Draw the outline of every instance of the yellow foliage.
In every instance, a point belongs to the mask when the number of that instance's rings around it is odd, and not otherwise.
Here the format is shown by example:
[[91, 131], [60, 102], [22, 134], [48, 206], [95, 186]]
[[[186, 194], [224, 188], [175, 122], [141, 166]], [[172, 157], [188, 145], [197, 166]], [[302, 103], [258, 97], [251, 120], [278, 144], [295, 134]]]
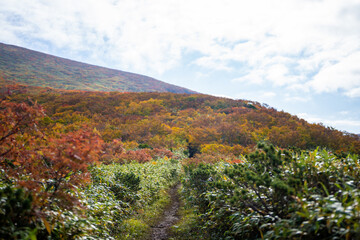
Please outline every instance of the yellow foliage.
[[227, 154], [231, 152], [232, 152], [233, 148], [231, 146], [219, 144], [203, 144], [201, 147], [201, 152], [207, 154]]
[[149, 104], [162, 106], [163, 104], [163, 100], [150, 98], [149, 100], [141, 101], [140, 104], [143, 105]]
[[123, 143], [125, 149], [127, 150], [131, 150], [137, 148], [139, 144], [135, 141], [128, 141]]

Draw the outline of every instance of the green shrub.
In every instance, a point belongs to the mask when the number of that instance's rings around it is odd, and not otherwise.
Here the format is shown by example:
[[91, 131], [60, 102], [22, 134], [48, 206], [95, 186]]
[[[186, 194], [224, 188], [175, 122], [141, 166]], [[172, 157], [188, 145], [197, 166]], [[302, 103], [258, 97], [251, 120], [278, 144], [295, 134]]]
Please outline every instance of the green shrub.
[[122, 232], [126, 234], [124, 236], [123, 233], [120, 237], [120, 239], [132, 240], [143, 239], [148, 235], [150, 228], [149, 226], [140, 220], [134, 219], [127, 219], [129, 220], [125, 220], [122, 225]]
[[[148, 162], [142, 164], [135, 162], [124, 164], [116, 164], [102, 165], [95, 167], [91, 170], [93, 183], [85, 191], [83, 200], [87, 208], [86, 212], [88, 220], [93, 229], [88, 231], [88, 237], [93, 237], [97, 239], [118, 239], [124, 237], [124, 233], [129, 234], [127, 239], [137, 239], [148, 227], [148, 223], [145, 219], [155, 219], [154, 213], [149, 214], [145, 211], [159, 211], [163, 208], [162, 197], [164, 191], [177, 182], [180, 170], [180, 162], [164, 158], [156, 161]], [[133, 228], [128, 224], [135, 223], [138, 227]]]
[[325, 150], [299, 153], [276, 149], [272, 146], [258, 144], [258, 150], [246, 157], [246, 161], [239, 164], [218, 163], [211, 165], [187, 166], [184, 184], [187, 202], [196, 208], [203, 229], [204, 227], [212, 239], [353, 239], [360, 239], [360, 164], [358, 156], [348, 156], [344, 158], [339, 158]]
[[116, 199], [122, 201], [127, 202], [131, 204], [135, 203], [139, 198], [137, 194], [137, 192], [141, 189], [140, 184], [140, 177], [131, 172], [130, 173], [126, 173], [116, 172], [115, 175], [114, 180], [110, 187], [110, 189], [114, 194]]
[[0, 239], [32, 239], [36, 238], [36, 230], [37, 232], [35, 219], [36, 221], [35, 215], [32, 209], [32, 202], [33, 200], [31, 194], [27, 193], [24, 189], [20, 188], [15, 188], [11, 186], [7, 185], [0, 188]]

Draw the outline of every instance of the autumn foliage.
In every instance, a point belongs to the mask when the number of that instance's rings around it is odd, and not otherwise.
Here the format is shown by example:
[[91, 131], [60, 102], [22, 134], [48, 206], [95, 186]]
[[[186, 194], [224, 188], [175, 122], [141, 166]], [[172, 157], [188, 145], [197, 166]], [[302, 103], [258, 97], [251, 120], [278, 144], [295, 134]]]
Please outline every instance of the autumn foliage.
[[[16, 88], [12, 87], [12, 94], [8, 96], [5, 88], [3, 92], [9, 101], [20, 103], [26, 101], [28, 97], [38, 101], [43, 107], [53, 123], [69, 132], [80, 128], [83, 123], [97, 129], [105, 143], [117, 139], [124, 143], [134, 142], [147, 145], [152, 148], [181, 149], [186, 149], [189, 145], [193, 146], [194, 153], [199, 153], [203, 145], [218, 144], [236, 149], [236, 155], [248, 153], [259, 141], [265, 141], [283, 148], [294, 147], [304, 149], [314, 149], [319, 146], [337, 152], [360, 153], [360, 141], [357, 135], [339, 131], [321, 124], [311, 124], [302, 119], [259, 103], [241, 100], [234, 100], [204, 95], [197, 95], [162, 93], [130, 93], [69, 91], [46, 89], [35, 87], [26, 87], [27, 93], [21, 93], [15, 89], [22, 89], [25, 87], [18, 84]], [[12, 86], [7, 84], [7, 89]]]
[[[338, 156], [346, 156], [350, 153], [360, 154], [360, 140], [357, 135], [339, 131], [321, 124], [309, 124], [304, 120], [286, 113], [255, 102], [228, 99], [198, 94], [193, 95], [164, 93], [131, 93], [68, 91], [18, 85], [0, 85], [0, 183], [0, 205], [6, 210], [0, 213], [9, 217], [0, 224], [10, 228], [16, 225], [26, 228], [34, 234], [33, 229], [45, 229], [50, 236], [56, 224], [59, 233], [78, 231], [73, 226], [71, 230], [65, 228], [63, 213], [68, 211], [85, 213], [81, 209], [82, 200], [79, 191], [89, 184], [98, 183], [92, 190], [96, 194], [91, 196], [95, 202], [101, 201], [103, 191], [110, 187], [110, 196], [124, 200], [121, 195], [124, 190], [122, 180], [127, 179], [138, 183], [138, 177], [131, 174], [116, 173], [117, 178], [102, 182], [103, 174], [92, 168], [92, 179], [88, 171], [91, 166], [98, 164], [103, 167], [124, 166], [131, 164], [138, 166], [147, 166], [149, 172], [153, 167], [163, 164], [180, 164], [177, 160], [187, 156], [182, 162], [186, 169], [199, 168], [200, 173], [193, 178], [196, 182], [199, 174], [208, 179], [207, 169], [200, 169], [205, 165], [212, 165], [220, 162], [229, 166], [246, 164], [246, 156], [256, 149], [257, 143], [272, 143], [280, 149], [315, 149], [319, 147], [331, 151]], [[123, 219], [130, 207], [123, 201], [121, 207], [113, 205], [115, 210], [105, 210], [116, 214], [113, 219]], [[95, 206], [88, 206], [100, 220], [103, 213], [94, 202], [90, 202]], [[178, 170], [166, 170], [167, 178], [175, 179]], [[149, 181], [148, 194], [152, 195], [154, 186]], [[25, 208], [11, 208], [13, 202]], [[115, 225], [111, 222], [109, 229], [116, 229]], [[228, 176], [221, 176], [227, 183]], [[137, 199], [137, 193], [133, 193], [133, 198]], [[0, 238], [4, 235], [0, 227]], [[6, 237], [7, 228], [3, 228]]]
[[15, 186], [22, 187], [32, 193], [35, 208], [34, 212], [39, 215], [46, 215], [46, 212], [55, 206], [68, 209], [79, 204], [78, 199], [74, 196], [73, 191], [76, 187], [86, 182], [89, 178], [87, 171], [87, 167], [91, 164], [97, 161], [99, 152], [102, 142], [98, 135], [85, 127], [77, 131], [67, 133], [43, 131], [38, 126], [38, 121], [45, 116], [43, 109], [36, 103], [29, 101], [31, 105], [24, 103], [14, 103], [2, 101], [0, 105], [0, 139], [1, 143], [0, 148], [0, 156], [1, 176], [2, 180]]
[[126, 150], [125, 144], [116, 139], [111, 142], [102, 144], [102, 153], [100, 156], [100, 161], [105, 164], [118, 163], [128, 163], [134, 161], [139, 163], [143, 163], [160, 158], [164, 158], [165, 157], [170, 158], [174, 155], [172, 152], [166, 149], [162, 148], [158, 148], [150, 149], [151, 148], [138, 149]]

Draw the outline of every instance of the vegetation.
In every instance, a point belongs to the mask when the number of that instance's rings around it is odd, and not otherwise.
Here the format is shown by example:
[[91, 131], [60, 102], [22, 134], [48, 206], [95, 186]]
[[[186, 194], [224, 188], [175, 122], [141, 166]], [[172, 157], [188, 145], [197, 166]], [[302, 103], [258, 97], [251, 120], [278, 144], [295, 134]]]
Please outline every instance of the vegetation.
[[0, 239], [145, 239], [149, 236], [152, 225], [157, 221], [170, 200], [166, 190], [182, 181], [183, 205], [181, 209], [182, 219], [172, 229], [174, 239], [279, 239], [358, 239], [360, 235], [360, 164], [358, 155], [360, 151], [360, 141], [358, 136], [316, 124], [310, 124], [301, 119], [254, 102], [221, 98], [197, 94], [93, 92], [61, 90], [20, 85], [9, 85], [5, 80], [1, 82], [0, 123]]
[[92, 184], [84, 191], [86, 204], [88, 206], [86, 219], [92, 227], [92, 234], [86, 233], [94, 237], [104, 239], [138, 239], [147, 235], [151, 224], [156, 221], [159, 214], [169, 202], [165, 190], [178, 182], [180, 167], [179, 161], [175, 160], [170, 160], [166, 158], [141, 164], [136, 162], [121, 165], [117, 164], [103, 165], [97, 167], [92, 170]]
[[0, 43], [0, 75], [6, 79], [13, 82], [35, 86], [50, 87], [61, 89], [72, 89], [98, 91], [145, 92], [163, 92], [186, 93], [194, 93], [193, 91], [173, 85], [142, 75], [95, 66], [45, 54], [23, 48]]
[[325, 150], [305, 151], [298, 153], [291, 151], [277, 149], [272, 146], [258, 144], [258, 150], [243, 158], [243, 163], [233, 164], [221, 162], [214, 164], [189, 164], [185, 166], [185, 177], [183, 181], [186, 202], [195, 209], [197, 223], [201, 222], [201, 228], [195, 227], [205, 239], [358, 239], [360, 235], [360, 216], [359, 157], [351, 154], [344, 158], [339, 158]]
[[267, 107], [255, 102], [229, 99], [197, 94], [145, 93], [92, 92], [76, 91], [63, 91], [46, 88], [29, 87], [20, 85], [4, 85], [0, 91], [7, 101], [20, 103], [27, 102], [29, 98], [39, 103], [45, 110], [48, 117], [41, 122], [45, 127], [57, 126], [66, 130], [79, 128], [80, 125], [85, 124], [98, 131], [105, 142], [110, 142], [119, 139], [126, 144], [136, 144], [140, 147], [175, 149], [182, 149], [186, 148], [191, 157], [195, 154], [201, 152], [211, 155], [215, 154], [234, 156], [249, 153], [259, 141], [266, 141], [283, 148], [291, 147], [305, 149], [326, 148], [338, 154], [345, 153], [360, 153], [360, 145], [359, 136], [343, 132], [318, 124], [310, 124], [303, 120], [282, 111]]
[[[56, 124], [44, 124], [52, 121], [44, 113], [42, 108], [36, 103], [28, 104], [20, 104], [2, 101], [0, 119], [1, 146], [0, 151], [1, 174], [0, 193], [1, 218], [0, 239], [15, 239], [36, 238], [43, 239], [50, 235], [52, 239], [96, 238], [117, 239], [125, 233], [125, 239], [137, 239], [139, 230], [134, 228], [134, 223], [138, 224], [139, 228], [148, 229], [151, 222], [155, 220], [166, 204], [165, 190], [176, 183], [180, 169], [179, 160], [182, 156], [163, 149], [154, 149], [124, 150], [122, 142], [114, 141], [105, 145], [97, 132], [85, 125], [73, 126], [66, 128], [61, 128]], [[112, 153], [112, 160], [108, 157]], [[144, 234], [149, 233], [143, 230]]]

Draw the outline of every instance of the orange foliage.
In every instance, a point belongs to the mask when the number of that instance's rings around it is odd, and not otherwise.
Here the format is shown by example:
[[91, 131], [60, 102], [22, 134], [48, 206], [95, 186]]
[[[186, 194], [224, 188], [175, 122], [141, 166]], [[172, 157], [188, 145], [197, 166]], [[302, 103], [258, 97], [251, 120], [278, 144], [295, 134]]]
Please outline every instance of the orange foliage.
[[196, 154], [194, 157], [183, 160], [183, 165], [194, 165], [196, 166], [200, 164], [212, 164], [221, 161], [227, 162], [232, 164], [236, 164], [244, 162], [243, 161], [237, 157], [231, 154], [230, 155], [220, 154], [206, 154], [202, 153], [204, 154]]
[[[135, 142], [139, 144], [146, 144], [153, 148], [160, 148], [183, 149], [191, 145], [196, 149], [205, 144], [219, 144], [231, 147], [242, 146], [244, 151], [238, 147], [236, 155], [245, 153], [260, 141], [268, 141], [280, 147], [296, 147], [304, 149], [310, 149], [318, 146], [330, 149], [336, 152], [346, 151], [344, 152], [360, 153], [360, 138], [353, 134], [344, 133], [320, 124], [310, 124], [303, 120], [284, 112], [267, 107], [255, 102], [228, 99], [198, 94], [191, 95], [164, 93], [120, 93], [112, 92], [108, 93], [76, 91], [41, 91], [30, 86], [27, 94], [13, 94], [7, 97], [14, 101], [24, 101], [28, 95], [42, 103], [48, 114], [55, 122], [65, 125], [74, 124], [73, 131], [79, 126], [75, 121], [83, 121], [97, 128], [105, 142], [110, 142], [114, 139], [120, 139], [124, 142]], [[72, 117], [81, 115], [83, 120]]]
[[51, 133], [43, 132], [39, 129], [37, 124], [39, 119], [44, 116], [42, 109], [38, 104], [29, 101], [32, 106], [24, 103], [19, 104], [2, 101], [0, 107], [0, 166], [3, 171], [3, 179], [16, 185], [24, 187], [33, 193], [35, 207], [41, 210], [49, 209], [55, 201], [58, 206], [65, 208], [71, 208], [79, 203], [71, 192], [75, 187], [84, 183], [89, 179], [87, 172], [87, 166], [97, 161], [100, 148], [102, 142], [98, 135], [84, 126], [81, 130], [65, 133]]
[[100, 157], [100, 161], [103, 163], [108, 164], [112, 163], [114, 159], [119, 158], [125, 150], [124, 145], [122, 142], [117, 139], [115, 139], [111, 142], [105, 143], [102, 145], [102, 149]]
[[170, 158], [174, 155], [172, 152], [166, 149], [162, 148], [146, 149], [130, 150], [126, 151], [123, 143], [117, 140], [112, 141], [114, 142], [108, 143], [103, 143], [102, 153], [100, 159], [102, 163], [106, 164], [110, 164], [115, 162], [118, 163], [124, 163], [128, 162], [135, 161], [139, 163], [144, 163], [156, 159], [165, 157]]
[[142, 149], [138, 150], [131, 150], [123, 153], [118, 156], [118, 161], [123, 162], [128, 162], [135, 161], [139, 163], [143, 163], [151, 161], [152, 159], [150, 152], [150, 149]]
[[150, 151], [150, 154], [153, 159], [160, 158], [165, 158], [163, 157], [171, 158], [173, 157], [173, 153], [170, 151], [164, 148], [155, 148]]

